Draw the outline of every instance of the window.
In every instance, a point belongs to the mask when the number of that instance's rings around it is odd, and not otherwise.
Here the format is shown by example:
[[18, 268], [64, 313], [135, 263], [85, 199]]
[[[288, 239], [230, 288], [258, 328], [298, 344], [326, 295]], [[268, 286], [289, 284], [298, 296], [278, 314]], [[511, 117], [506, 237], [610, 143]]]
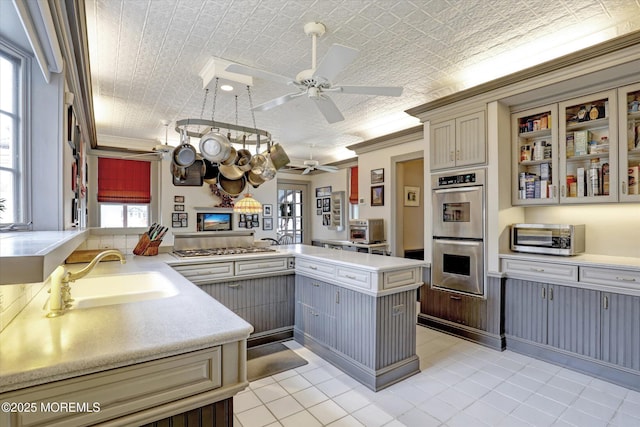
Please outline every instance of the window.
[[3, 209], [0, 213], [0, 223], [18, 224], [27, 222], [28, 202], [27, 187], [26, 152], [26, 143], [25, 139], [26, 119], [24, 111], [27, 76], [28, 60], [27, 56], [0, 42], [0, 197]]
[[142, 161], [107, 158], [98, 158], [98, 199], [100, 210], [100, 227], [107, 228], [117, 228], [148, 227], [149, 223], [150, 185], [150, 162]]
[[304, 235], [304, 205], [303, 200], [305, 200], [304, 196], [305, 186], [296, 184], [282, 184], [278, 183], [278, 223], [277, 230], [278, 240], [283, 239], [283, 236], [290, 236], [291, 243], [303, 243]]

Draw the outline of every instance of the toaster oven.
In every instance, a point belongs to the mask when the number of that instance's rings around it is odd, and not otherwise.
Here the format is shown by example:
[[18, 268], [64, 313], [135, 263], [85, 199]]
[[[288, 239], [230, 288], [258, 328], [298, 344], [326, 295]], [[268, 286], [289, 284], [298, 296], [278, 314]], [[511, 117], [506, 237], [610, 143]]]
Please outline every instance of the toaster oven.
[[383, 219], [357, 219], [349, 221], [349, 231], [348, 240], [355, 243], [371, 244], [383, 242], [385, 241], [384, 234], [384, 223]]

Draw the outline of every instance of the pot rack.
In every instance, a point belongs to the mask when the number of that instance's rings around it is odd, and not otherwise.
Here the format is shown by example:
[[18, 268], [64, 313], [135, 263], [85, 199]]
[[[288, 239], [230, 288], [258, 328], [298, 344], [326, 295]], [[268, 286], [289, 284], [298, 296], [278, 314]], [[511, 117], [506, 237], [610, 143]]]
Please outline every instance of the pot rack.
[[[228, 138], [232, 143], [239, 144], [243, 144], [243, 142], [247, 144], [254, 145], [258, 143], [258, 136], [265, 136], [265, 142], [260, 137], [260, 142], [272, 143], [272, 137], [270, 133], [265, 130], [249, 127], [210, 120], [198, 118], [188, 118], [186, 119], [177, 120], [175, 128], [176, 132], [181, 133], [183, 130], [189, 137], [200, 138], [210, 131], [217, 130], [222, 130], [240, 132], [247, 138], [238, 138], [237, 133], [235, 138]], [[256, 136], [254, 140], [248, 139], [252, 136]]]

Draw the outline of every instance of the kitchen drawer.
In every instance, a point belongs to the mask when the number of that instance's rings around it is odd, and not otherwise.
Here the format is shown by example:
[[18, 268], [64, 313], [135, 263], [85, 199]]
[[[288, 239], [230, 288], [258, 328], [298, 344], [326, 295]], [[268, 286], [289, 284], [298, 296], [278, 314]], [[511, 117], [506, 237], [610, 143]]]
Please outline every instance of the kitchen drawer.
[[279, 271], [286, 271], [288, 267], [288, 258], [272, 258], [274, 259], [251, 260], [235, 261], [235, 275], [240, 275], [255, 274]]
[[578, 281], [578, 266], [547, 263], [539, 261], [531, 261], [507, 259], [502, 259], [502, 271], [513, 277], [525, 276], [540, 279], [565, 280]]
[[627, 270], [606, 268], [580, 267], [580, 282], [603, 285], [633, 288], [640, 289], [640, 272]]
[[354, 269], [350, 268], [338, 267], [336, 271], [338, 280], [343, 283], [360, 288], [367, 289], [371, 289], [371, 273], [367, 271]]
[[207, 263], [197, 264], [179, 265], [173, 266], [174, 269], [192, 282], [198, 284], [205, 283], [224, 278], [229, 278], [234, 276], [234, 262], [221, 262], [219, 263]]
[[388, 272], [383, 273], [383, 289], [391, 289], [396, 287], [418, 283], [422, 282], [421, 272], [421, 268], [412, 268], [410, 269]]
[[307, 260], [299, 257], [296, 261], [296, 272], [305, 273], [309, 273], [316, 276], [320, 276], [328, 278], [335, 278], [335, 274], [336, 268], [334, 265], [321, 263], [316, 262]]
[[[152, 407], [212, 390], [220, 387], [222, 383], [222, 353], [219, 346], [186, 354], [111, 370], [24, 389], [4, 394], [3, 401], [14, 402], [29, 402], [38, 408], [35, 412], [23, 411], [11, 413], [8, 427], [65, 427], [71, 425], [93, 425], [99, 422], [120, 417]], [[61, 410], [59, 404], [67, 402], [87, 406], [81, 410], [79, 405], [74, 412]], [[47, 405], [51, 405], [49, 410], [43, 410]], [[99, 408], [93, 407], [95, 401]]]

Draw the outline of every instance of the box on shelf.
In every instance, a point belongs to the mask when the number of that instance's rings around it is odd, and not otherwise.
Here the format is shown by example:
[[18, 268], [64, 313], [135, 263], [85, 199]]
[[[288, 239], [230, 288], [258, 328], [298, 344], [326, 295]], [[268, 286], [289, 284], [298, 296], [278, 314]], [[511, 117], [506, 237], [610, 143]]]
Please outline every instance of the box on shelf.
[[640, 194], [639, 188], [640, 170], [640, 166], [632, 166], [628, 168], [628, 194]]
[[585, 169], [581, 167], [578, 167], [576, 173], [576, 193], [577, 197], [584, 197], [586, 193], [585, 192], [586, 187], [585, 184]]
[[591, 132], [588, 130], [584, 130], [582, 131], [578, 131], [574, 132], [574, 156], [580, 156], [588, 154], [588, 147], [591, 140]]

